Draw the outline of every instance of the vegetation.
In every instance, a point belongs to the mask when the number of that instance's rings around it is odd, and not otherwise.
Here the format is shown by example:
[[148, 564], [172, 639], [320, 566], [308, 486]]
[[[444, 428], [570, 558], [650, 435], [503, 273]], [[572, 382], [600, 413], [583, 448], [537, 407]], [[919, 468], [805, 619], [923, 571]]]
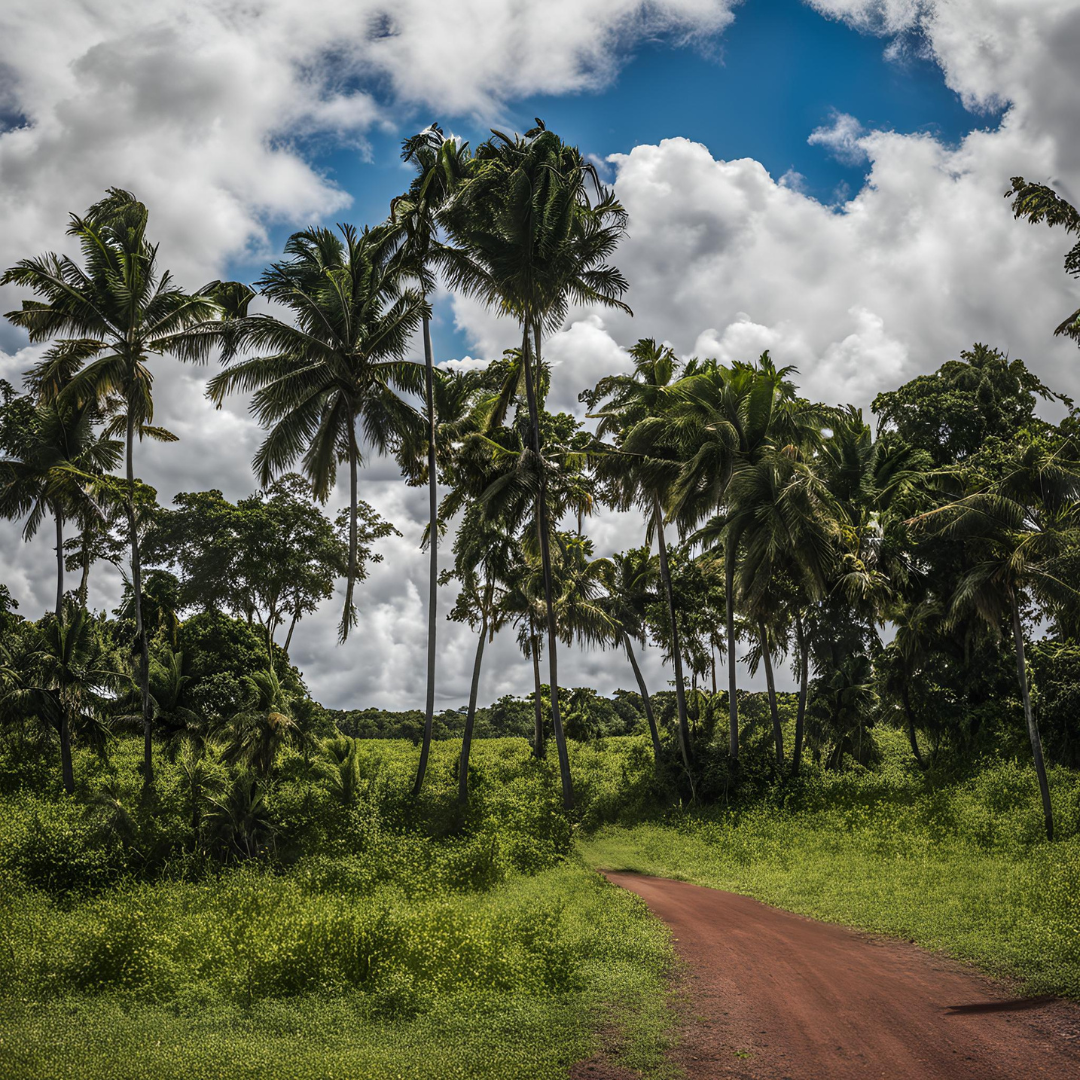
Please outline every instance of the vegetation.
[[[627, 214], [579, 151], [539, 124], [470, 149], [431, 127], [402, 147], [416, 173], [382, 224], [302, 230], [254, 283], [215, 282], [187, 292], [159, 264], [145, 205], [115, 189], [69, 227], [81, 254], [25, 258], [0, 278], [31, 293], [8, 318], [46, 348], [20, 390], [0, 383], [0, 512], [32, 536], [48, 520], [56, 529], [56, 605], [36, 620], [0, 585], [0, 875], [10, 976], [0, 994], [6, 1074], [256, 1076], [287, 1058], [294, 1075], [560, 1076], [610, 1028], [614, 1057], [658, 1076], [672, 1021], [659, 991], [671, 960], [668, 941], [637, 902], [602, 885], [580, 856], [742, 889], [808, 913], [913, 937], [1062, 993], [1080, 994], [1077, 941], [1080, 643], [1080, 419], [1071, 401], [991, 345], [979, 344], [874, 400], [876, 432], [853, 404], [810, 401], [768, 353], [723, 364], [642, 337], [630, 351], [632, 367], [581, 391], [587, 419], [549, 410], [544, 342], [576, 304], [622, 308], [628, 284], [614, 264]], [[369, 455], [393, 455], [407, 483], [427, 487], [430, 567], [424, 708], [325, 710], [288, 657], [304, 620], [343, 585], [340, 645], [353, 650], [365, 572], [394, 528], [359, 497]], [[169, 361], [221, 361], [206, 390], [214, 403], [244, 393], [266, 435], [253, 460], [259, 490], [233, 503], [220, 490], [180, 492], [166, 508], [136, 474], [135, 442], [176, 437], [154, 424], [153, 368]], [[429, 300], [440, 281], [513, 319], [522, 344], [480, 369], [454, 375], [432, 357]], [[453, 618], [477, 634], [470, 699], [436, 713], [438, 542], [452, 536]], [[559, 685], [559, 648], [614, 648], [636, 687], [611, 696]], [[534, 676], [529, 697], [477, 701], [486, 644], [511, 632]], [[621, 552], [597, 553], [585, 523], [598, 506], [642, 512], [644, 530]], [[1078, 212], [1048, 188], [1013, 180], [1014, 214], [1077, 232]], [[124, 598], [111, 614], [88, 609], [90, 572], [104, 560], [125, 575]], [[647, 686], [636, 650], [653, 641], [672, 671], [671, 689]], [[326, 516], [339, 467], [348, 469], [348, 507]], [[740, 687], [740, 664], [765, 678], [763, 695]], [[776, 671], [786, 660], [799, 687], [784, 694]], [[425, 362], [407, 358], [420, 333]], [[1075, 314], [1056, 331], [1077, 338]]]

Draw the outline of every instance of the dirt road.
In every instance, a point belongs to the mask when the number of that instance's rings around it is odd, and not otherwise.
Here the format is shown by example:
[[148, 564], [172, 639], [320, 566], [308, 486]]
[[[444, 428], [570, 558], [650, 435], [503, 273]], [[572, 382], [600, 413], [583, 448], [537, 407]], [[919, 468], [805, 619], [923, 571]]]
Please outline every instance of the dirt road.
[[1080, 1006], [1054, 999], [1023, 1000], [961, 965], [903, 942], [876, 938], [774, 909], [749, 898], [672, 880], [610, 872], [607, 879], [643, 897], [651, 910], [672, 928], [679, 954], [688, 966], [686, 1028], [674, 1058], [692, 1080], [735, 1077], [750, 1080], [961, 1080], [1080, 1080]]

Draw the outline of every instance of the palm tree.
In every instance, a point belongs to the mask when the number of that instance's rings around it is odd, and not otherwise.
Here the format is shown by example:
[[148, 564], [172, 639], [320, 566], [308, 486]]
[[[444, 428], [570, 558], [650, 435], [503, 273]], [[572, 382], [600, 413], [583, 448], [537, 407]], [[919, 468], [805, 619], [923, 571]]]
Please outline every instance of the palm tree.
[[[1080, 211], [1046, 185], [1026, 182], [1023, 177], [1013, 177], [1011, 190], [1004, 196], [1011, 199], [1015, 218], [1023, 218], [1034, 224], [1046, 223], [1050, 228], [1060, 224], [1067, 235], [1080, 233]], [[1055, 330], [1055, 335], [1069, 336], [1080, 344], [1080, 308], [1068, 316]], [[1076, 241], [1065, 257], [1065, 272], [1075, 277], [1080, 273], [1080, 241]]]
[[[451, 232], [475, 258], [475, 268], [449, 270], [450, 284], [479, 297], [519, 320], [522, 332], [522, 354], [526, 369], [525, 385], [530, 423], [528, 453], [539, 457], [543, 448], [538, 391], [543, 332], [561, 327], [571, 302], [628, 308], [619, 300], [628, 284], [608, 260], [625, 231], [626, 213], [611, 193], [601, 187], [594, 168], [579, 152], [539, 124], [534, 130], [513, 139], [498, 132], [477, 150], [474, 173], [463, 186], [448, 221]], [[573, 790], [558, 700], [557, 637], [551, 569], [550, 534], [556, 520], [547, 504], [547, 473], [540, 467], [536, 495], [545, 598], [553, 729], [559, 756], [564, 806], [573, 805]], [[590, 182], [596, 191], [595, 203], [589, 197]]]
[[[777, 368], [766, 351], [755, 364], [738, 362], [728, 367], [712, 361], [690, 365], [673, 391], [678, 400], [668, 414], [673, 437], [682, 443], [684, 460], [672, 492], [672, 514], [686, 527], [692, 527], [723, 508], [733, 476], [742, 469], [751, 467], [771, 448], [806, 448], [819, 438], [823, 409], [797, 397], [789, 377], [794, 367]], [[734, 530], [726, 531], [724, 558], [727, 595], [726, 629], [729, 690], [729, 756], [736, 762], [739, 754], [735, 613], [735, 578], [738, 559], [738, 539]]]
[[467, 510], [460, 525], [454, 545], [455, 559], [453, 574], [461, 583], [461, 592], [449, 618], [479, 627], [458, 772], [458, 801], [463, 806], [468, 799], [468, 772], [482, 659], [486, 642], [493, 639], [506, 614], [499, 602], [499, 595], [511, 575], [514, 563], [520, 559], [520, 552], [511, 532], [502, 524], [488, 518], [479, 504], [474, 502]]
[[144, 784], [153, 783], [151, 706], [149, 696], [149, 648], [141, 617], [142, 576], [135, 508], [134, 442], [136, 435], [172, 439], [168, 433], [154, 427], [151, 358], [166, 355], [204, 361], [217, 340], [210, 328], [219, 311], [214, 295], [218, 282], [190, 294], [173, 285], [170, 274], [157, 265], [157, 246], [147, 240], [148, 209], [130, 193], [114, 187], [82, 217], [72, 215], [67, 234], [76, 238], [82, 252], [82, 266], [68, 256], [49, 254], [20, 261], [0, 278], [0, 283], [27, 287], [43, 299], [23, 301], [21, 309], [6, 315], [14, 324], [28, 331], [32, 343], [60, 336], [36, 374], [45, 398], [58, 395], [77, 407], [91, 400], [115, 418], [107, 434], [124, 432], [132, 587], [134, 592], [136, 647], [141, 659], [139, 675], [144, 729]]
[[417, 172], [407, 192], [391, 201], [390, 226], [397, 246], [392, 265], [401, 274], [418, 282], [425, 305], [422, 316], [422, 335], [424, 344], [427, 478], [429, 495], [429, 573], [427, 679], [422, 747], [413, 790], [414, 797], [420, 793], [425, 775], [432, 735], [435, 689], [436, 647], [436, 614], [438, 571], [438, 532], [436, 525], [438, 515], [436, 415], [434, 389], [434, 367], [427, 299], [436, 284], [435, 270], [442, 264], [463, 261], [467, 256], [439, 242], [441, 212], [468, 174], [470, 160], [467, 145], [445, 138], [441, 129], [434, 125], [403, 143], [402, 159], [416, 167]]
[[[751, 654], [763, 661], [773, 727], [777, 767], [784, 766], [782, 730], [777, 705], [772, 656], [781, 628], [791, 614], [797, 615], [796, 636], [803, 678], [800, 690], [800, 718], [805, 708], [806, 658], [801, 626], [802, 610], [810, 600], [825, 593], [835, 555], [835, 532], [829, 494], [821, 480], [793, 446], [762, 448], [755, 462], [746, 464], [734, 473], [726, 494], [727, 514], [713, 520], [694, 538], [704, 541], [722, 539], [724, 553], [743, 552], [734, 574], [727, 573], [745, 616], [758, 632], [757, 649]], [[797, 718], [796, 761], [801, 753], [801, 727]]]
[[[242, 315], [231, 322], [223, 358], [227, 367], [210, 381], [207, 394], [219, 405], [231, 392], [254, 392], [250, 411], [269, 431], [253, 461], [261, 485], [268, 486], [276, 474], [289, 471], [299, 457], [317, 500], [325, 502], [334, 487], [339, 463], [349, 463], [349, 547], [345, 600], [338, 636], [343, 643], [357, 620], [352, 596], [360, 571], [358, 556], [358, 470], [363, 461], [357, 430], [375, 451], [385, 454], [418, 424], [419, 417], [397, 392], [418, 393], [423, 385], [423, 367], [402, 358], [428, 307], [419, 292], [398, 289], [386, 264], [387, 236], [381, 232], [339, 226], [340, 237], [327, 228], [308, 229], [291, 236], [284, 251], [292, 258], [272, 265], [255, 284], [262, 294], [292, 311], [295, 321], [289, 324], [270, 314]], [[241, 346], [260, 354], [236, 361]]]
[[604, 583], [606, 587], [605, 607], [614, 627], [616, 642], [624, 648], [636, 679], [648, 723], [657, 767], [661, 765], [662, 749], [650, 696], [635, 655], [632, 642], [646, 643], [645, 614], [647, 606], [654, 598], [654, 588], [658, 572], [657, 560], [650, 556], [647, 548], [643, 547], [614, 555], [604, 563]]
[[647, 515], [646, 544], [656, 535], [658, 550], [658, 567], [667, 607], [674, 669], [679, 747], [686, 769], [690, 770], [691, 750], [683, 670], [683, 657], [664, 526], [664, 507], [679, 471], [678, 449], [671, 439], [670, 414], [672, 403], [671, 388], [681, 369], [673, 350], [650, 339], [641, 339], [630, 349], [634, 372], [606, 377], [582, 397], [598, 421], [597, 439], [614, 438], [614, 444], [597, 446], [594, 458], [609, 504], [622, 511], [638, 505]]
[[72, 730], [79, 726], [96, 727], [97, 715], [106, 704], [105, 691], [114, 692], [126, 679], [110, 667], [94, 618], [83, 608], [75, 606], [68, 600], [59, 618], [49, 616], [41, 628], [32, 634], [11, 664], [1, 700], [6, 707], [35, 714], [54, 728], [59, 736], [63, 785], [69, 794], [75, 792], [71, 750]]
[[1004, 623], [1011, 624], [1023, 710], [1039, 783], [1047, 838], [1053, 840], [1053, 813], [1039, 730], [1032, 708], [1021, 612], [1028, 595], [1052, 608], [1077, 599], [1077, 591], [1058, 576], [1056, 569], [1079, 525], [1080, 467], [1075, 447], [1068, 440], [1055, 448], [1033, 441], [1010, 454], [1000, 480], [990, 480], [973, 466], [966, 476], [970, 494], [917, 517], [915, 522], [970, 541], [977, 559], [958, 582], [949, 608], [952, 622], [971, 609], [998, 635]]
[[91, 521], [102, 515], [93, 494], [103, 474], [118, 465], [121, 453], [120, 443], [95, 434], [96, 409], [90, 404], [77, 406], [53, 400], [35, 407], [25, 400], [25, 424], [20, 437], [9, 436], [10, 446], [0, 448], [6, 455], [0, 459], [0, 516], [12, 519], [27, 516], [23, 531], [24, 541], [32, 539], [47, 514], [52, 514], [55, 523], [57, 579], [55, 613], [58, 620], [63, 617], [65, 557], [64, 552], [64, 523], [73, 518], [88, 527]]
[[224, 759], [231, 764], [241, 764], [252, 769], [259, 776], [265, 778], [270, 774], [279, 751], [286, 743], [298, 741], [301, 737], [300, 729], [291, 713], [291, 702], [273, 669], [246, 676], [247, 700], [244, 707], [229, 723]]

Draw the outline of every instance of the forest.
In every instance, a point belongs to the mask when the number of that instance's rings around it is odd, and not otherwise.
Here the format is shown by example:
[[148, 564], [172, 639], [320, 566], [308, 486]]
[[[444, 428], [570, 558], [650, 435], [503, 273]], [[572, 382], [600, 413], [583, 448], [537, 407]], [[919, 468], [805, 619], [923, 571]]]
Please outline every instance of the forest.
[[[214, 281], [190, 292], [161, 265], [146, 205], [118, 188], [69, 222], [70, 252], [27, 255], [0, 278], [26, 295], [7, 319], [43, 349], [19, 387], [0, 381], [0, 516], [55, 536], [55, 606], [33, 613], [0, 583], [0, 949], [9, 973], [0, 994], [0, 1063], [12, 1077], [277, 1076], [555, 1077], [599, 1053], [638, 1075], [667, 1077], [678, 1027], [671, 938], [635, 898], [602, 882], [594, 867], [634, 869], [743, 892], [796, 912], [917, 941], [1044, 992], [1080, 998], [1080, 414], [1071, 399], [992, 343], [958, 343], [953, 358], [924, 358], [925, 373], [859, 406], [802, 398], [796, 371], [768, 353], [725, 364], [642, 336], [629, 350], [631, 367], [580, 389], [583, 417], [549, 410], [545, 341], [580, 307], [629, 308], [617, 258], [628, 215], [587, 158], [538, 121], [536, 129], [469, 147], [432, 126], [402, 145], [413, 178], [379, 224], [298, 231], [255, 282]], [[314, 611], [335, 604], [342, 665], [361, 662], [365, 577], [396, 528], [363, 499], [365, 466], [385, 455], [429, 498], [426, 699], [387, 709], [323, 707], [289, 656]], [[205, 391], [214, 404], [239, 395], [263, 429], [250, 494], [232, 503], [220, 489], [160, 495], [138, 476], [144, 440], [179, 441], [154, 421], [154, 371], [175, 364], [213, 365]], [[475, 370], [453, 371], [432, 354], [432, 298], [440, 284], [483, 303], [514, 326], [521, 345]], [[440, 624], [467, 624], [475, 646], [468, 703], [437, 711]], [[1021, 221], [1080, 235], [1080, 213], [1050, 188], [1015, 177], [1002, 208]], [[559, 655], [577, 648], [611, 650], [626, 670], [614, 694], [559, 684]], [[485, 646], [510, 633], [532, 693], [478, 701]], [[640, 533], [620, 552], [597, 552], [588, 523], [598, 510], [634, 511]], [[90, 583], [110, 565], [125, 583], [115, 610], [90, 610]], [[662, 651], [668, 683], [648, 686], [638, 661], [646, 642]], [[1080, 343], [1080, 309], [1055, 329]], [[457, 588], [453, 608], [437, 610], [437, 586]], [[1080, 276], [1080, 241], [1065, 256], [1065, 272]], [[343, 479], [349, 505], [330, 505]]]

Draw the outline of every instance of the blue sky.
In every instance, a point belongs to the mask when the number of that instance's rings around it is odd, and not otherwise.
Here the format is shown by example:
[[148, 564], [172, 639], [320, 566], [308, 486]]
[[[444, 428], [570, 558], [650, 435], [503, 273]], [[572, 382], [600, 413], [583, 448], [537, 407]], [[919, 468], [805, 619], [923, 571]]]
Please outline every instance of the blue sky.
[[[667, 39], [639, 45], [611, 85], [598, 92], [534, 96], [509, 104], [500, 115], [488, 117], [415, 114], [403, 116], [396, 132], [372, 131], [366, 155], [351, 148], [330, 148], [310, 154], [313, 164], [353, 198], [350, 209], [334, 218], [363, 224], [379, 221], [407, 178], [399, 159], [400, 139], [433, 120], [476, 145], [494, 124], [525, 131], [537, 115], [565, 139], [598, 158], [627, 153], [635, 146], [681, 135], [704, 144], [717, 159], [755, 158], [777, 179], [792, 169], [804, 178], [804, 192], [829, 205], [857, 192], [864, 182], [866, 164], [841, 161], [825, 147], [807, 144], [812, 130], [829, 124], [838, 112], [853, 115], [868, 129], [930, 134], [952, 145], [973, 129], [996, 126], [1001, 113], [967, 111], [933, 60], [921, 55], [915, 38], [899, 60], [886, 57], [886, 40], [823, 16], [799, 0], [749, 0], [735, 10], [735, 22], [719, 37], [682, 46]], [[476, 344], [454, 325], [448, 301], [438, 304], [432, 333], [439, 360], [465, 355]], [[277, 225], [270, 232], [278, 249], [292, 228]], [[251, 277], [261, 266], [234, 264], [230, 272]]]

